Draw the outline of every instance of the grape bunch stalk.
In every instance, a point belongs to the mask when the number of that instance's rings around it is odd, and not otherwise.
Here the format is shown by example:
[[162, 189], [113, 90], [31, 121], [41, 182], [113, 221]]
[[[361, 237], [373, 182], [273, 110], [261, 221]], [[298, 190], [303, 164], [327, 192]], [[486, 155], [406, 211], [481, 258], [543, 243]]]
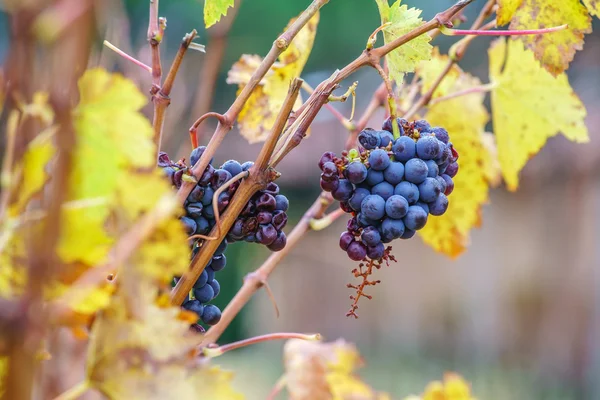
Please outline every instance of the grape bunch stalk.
[[[263, 244], [271, 251], [280, 251], [285, 247], [287, 239], [283, 229], [287, 223], [287, 213], [289, 202], [287, 197], [279, 193], [279, 186], [271, 181], [266, 187], [253, 195], [217, 249], [194, 285], [192, 293], [182, 305], [184, 309], [194, 312], [202, 323], [215, 326], [221, 319], [221, 310], [216, 306], [209, 303], [217, 297], [220, 291], [220, 285], [214, 274], [225, 268], [226, 264], [225, 250], [229, 244], [238, 241]], [[180, 218], [188, 234], [192, 251], [192, 260], [200, 250], [204, 242], [213, 238], [206, 237], [217, 223], [216, 211], [220, 214], [225, 211], [239, 186], [239, 180], [231, 182], [232, 178], [248, 170], [253, 166], [253, 162], [249, 161], [242, 164], [234, 160], [227, 161], [218, 168], [214, 168], [212, 159], [188, 196], [184, 204], [185, 214]], [[159, 153], [158, 165], [174, 187], [179, 188], [189, 168], [183, 160], [172, 162], [166, 153]], [[192, 151], [190, 157], [190, 165], [195, 165], [207, 147], [199, 146]], [[177, 284], [179, 277], [174, 277], [173, 285]], [[222, 188], [215, 202], [215, 193]]]
[[[391, 246], [384, 246], [396, 239], [410, 239], [427, 224], [429, 216], [442, 216], [448, 208], [448, 197], [454, 189], [453, 177], [458, 173], [458, 154], [451, 143], [448, 132], [443, 127], [433, 127], [425, 120], [410, 121], [400, 118], [393, 120], [389, 118], [384, 121], [381, 131], [366, 127], [358, 136], [359, 147], [343, 153], [339, 159], [332, 151], [324, 153], [319, 162], [321, 173], [320, 185], [322, 189], [331, 193], [333, 198], [339, 201], [341, 209], [352, 216], [347, 224], [347, 230], [341, 233], [339, 244], [351, 260], [361, 262], [358, 269], [352, 270], [355, 277], [363, 279], [360, 285], [349, 284], [348, 287], [356, 290], [357, 294], [350, 296], [354, 302], [348, 314], [355, 317], [359, 297], [371, 297], [363, 293], [365, 286], [378, 284], [380, 281], [369, 281], [373, 268], [377, 269], [395, 259], [390, 254]], [[397, 133], [394, 137], [392, 123], [396, 123]]]

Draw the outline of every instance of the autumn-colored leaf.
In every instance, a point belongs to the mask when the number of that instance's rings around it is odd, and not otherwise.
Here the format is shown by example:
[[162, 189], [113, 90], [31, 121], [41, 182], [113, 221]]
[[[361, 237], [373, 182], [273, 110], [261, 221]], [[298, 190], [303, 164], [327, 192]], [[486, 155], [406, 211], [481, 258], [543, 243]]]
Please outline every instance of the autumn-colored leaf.
[[514, 14], [509, 29], [537, 29], [568, 24], [568, 28], [560, 31], [541, 35], [524, 35], [514, 39], [521, 41], [534, 52], [535, 56], [549, 72], [556, 76], [567, 69], [577, 50], [582, 50], [584, 41], [584, 34], [592, 32], [591, 19], [586, 8], [577, 0], [556, 0], [552, 1], [530, 0], [523, 0], [522, 4]]
[[0, 356], [0, 397], [3, 396], [5, 388], [4, 387], [4, 381], [8, 371], [8, 357], [6, 356]]
[[425, 389], [424, 393], [420, 396], [413, 395], [405, 398], [404, 400], [476, 400], [472, 395], [469, 383], [460, 376], [454, 373], [446, 373], [443, 381], [434, 381], [429, 383]]
[[[424, 241], [438, 251], [452, 257], [460, 255], [468, 246], [470, 239], [470, 230], [479, 225], [481, 208], [488, 201], [489, 181], [491, 176], [498, 175], [498, 170], [494, 170], [493, 157], [484, 143], [484, 131], [489, 115], [483, 103], [484, 93], [472, 93], [470, 94], [439, 102], [430, 107], [425, 117], [432, 125], [444, 127], [449, 133], [451, 142], [460, 155], [458, 162], [460, 169], [454, 180], [455, 184], [454, 190], [449, 196], [449, 207], [444, 215], [430, 218], [427, 224], [419, 233]], [[481, 85], [480, 80], [461, 71], [460, 76], [449, 90], [450, 93]]]
[[[274, 64], [263, 79], [255, 89], [243, 108], [239, 115], [238, 122], [241, 134], [251, 143], [264, 141], [271, 129], [288, 92], [289, 85], [293, 79], [299, 77], [310, 55], [314, 41], [319, 20], [319, 13], [316, 13], [300, 31], [282, 54], [278, 57], [278, 62]], [[227, 83], [239, 85], [238, 94], [248, 82], [253, 72], [262, 60], [258, 55], [244, 55], [232, 67], [228, 75]], [[299, 96], [295, 107], [299, 107], [302, 102]], [[288, 25], [294, 22], [293, 18]]]
[[600, 17], [600, 1], [596, 0], [583, 0], [583, 2], [586, 6], [588, 9], [589, 13], [598, 17]]
[[286, 386], [292, 400], [307, 400], [312, 399], [335, 400], [384, 400], [389, 398], [386, 394], [377, 392], [364, 383], [353, 371], [362, 365], [362, 360], [355, 346], [340, 339], [334, 342], [326, 343], [293, 339], [286, 342], [284, 349], [284, 361]]
[[208, 28], [218, 22], [221, 18], [227, 14], [228, 8], [234, 7], [234, 0], [205, 0], [204, 9], [204, 15], [205, 27]]
[[514, 14], [521, 4], [522, 4], [523, 0], [497, 0], [498, 4], [497, 16], [496, 21], [499, 26], [508, 24], [512, 19]]
[[489, 49], [490, 66], [490, 80], [496, 87], [492, 93], [492, 107], [494, 131], [496, 138], [498, 153], [503, 176], [509, 190], [513, 191], [517, 189], [519, 181], [519, 173], [530, 158], [539, 152], [549, 138], [561, 133], [571, 141], [582, 143], [589, 141], [588, 132], [584, 122], [586, 109], [569, 84], [567, 76], [563, 73], [555, 77], [540, 66], [531, 52], [526, 49], [520, 41], [498, 39]]
[[[431, 60], [421, 62], [417, 68], [418, 73], [421, 78], [421, 93], [424, 94], [429, 91], [437, 79], [450, 61], [450, 57], [439, 52], [439, 48], [435, 47], [433, 50]], [[460, 69], [455, 63], [435, 90], [434, 90], [432, 98], [435, 98], [447, 95], [452, 91], [455, 84], [461, 73]]]
[[[410, 72], [414, 72], [416, 67], [423, 61], [431, 59], [432, 51], [432, 46], [430, 45], [431, 37], [425, 33], [389, 53], [386, 57], [389, 71], [389, 77], [399, 85], [402, 84], [405, 73]], [[382, 25], [389, 23], [383, 30], [385, 43], [388, 43], [418, 27], [424, 22], [420, 19], [421, 10], [414, 8], [409, 8], [405, 5], [401, 5], [401, 0], [398, 0], [390, 6], [387, 0], [376, 0], [380, 13]]]

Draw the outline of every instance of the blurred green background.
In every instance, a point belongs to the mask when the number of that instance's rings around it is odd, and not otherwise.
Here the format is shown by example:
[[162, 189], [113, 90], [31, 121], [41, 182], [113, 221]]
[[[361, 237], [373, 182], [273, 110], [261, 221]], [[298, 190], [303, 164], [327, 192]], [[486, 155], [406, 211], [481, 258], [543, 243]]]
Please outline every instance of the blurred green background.
[[[370, 291], [374, 299], [362, 302], [358, 321], [346, 318], [352, 263], [337, 247], [338, 235], [345, 227], [342, 219], [324, 231], [309, 234], [285, 259], [270, 281], [282, 315], [277, 319], [265, 292], [259, 292], [219, 340], [224, 343], [274, 331], [320, 332], [329, 340], [343, 337], [357, 344], [368, 365], [360, 373], [377, 389], [390, 392], [394, 398], [421, 392], [427, 381], [441, 378], [444, 371], [456, 371], [472, 382], [475, 395], [482, 400], [529, 399], [600, 399], [600, 178], [600, 150], [597, 132], [600, 125], [600, 34], [586, 35], [584, 50], [577, 53], [569, 71], [571, 83], [587, 106], [591, 143], [585, 146], [572, 144], [561, 137], [554, 138], [524, 169], [521, 190], [511, 195], [502, 187], [492, 191], [491, 204], [484, 208], [482, 228], [474, 230], [471, 248], [457, 260], [450, 260], [425, 246], [418, 237], [396, 245], [394, 252], [399, 262], [376, 273], [382, 283]], [[362, 52], [369, 34], [380, 25], [374, 0], [332, 0], [322, 11], [316, 42], [302, 78], [314, 86]], [[287, 22], [305, 8], [309, 1], [243, 0], [227, 40], [227, 48], [218, 74], [211, 110], [222, 112], [232, 103], [237, 88], [226, 84], [227, 69], [244, 53], [264, 56]], [[347, 133], [325, 109], [314, 122], [312, 135], [280, 165], [282, 191], [292, 200], [287, 233], [319, 193], [317, 160], [324, 150], [341, 152]], [[104, 38], [148, 63], [149, 55], [146, 43], [148, 1], [99, 1], [97, 52], [89, 63], [124, 72], [146, 90], [150, 87], [150, 78], [100, 45]], [[188, 127], [198, 117], [196, 100], [205, 87], [199, 78], [207, 55], [189, 52], [176, 82], [166, 123], [165, 148], [173, 158], [189, 155]], [[231, 352], [217, 361], [237, 371], [236, 385], [252, 399], [263, 399], [282, 373], [282, 343], [269, 343]], [[203, 2], [195, 0], [160, 1], [160, 14], [169, 20], [162, 48], [163, 68], [170, 63], [184, 34], [194, 28], [199, 31], [199, 40], [210, 54], [212, 43], [203, 27]], [[217, 275], [223, 289], [215, 302], [222, 309], [241, 285], [243, 276], [258, 267], [268, 255], [267, 249], [243, 243], [230, 246], [227, 251], [228, 267]], [[261, 145], [248, 145], [234, 127], [214, 159], [219, 164], [229, 159], [254, 160]], [[487, 81], [487, 48], [491, 38], [476, 38], [460, 66]], [[358, 81], [357, 114], [363, 110], [380, 79], [372, 70], [362, 70], [350, 78]], [[407, 5], [422, 8], [425, 20], [454, 3], [448, 0], [405, 0]], [[464, 13], [471, 22], [485, 1], [478, 0]], [[441, 36], [434, 42], [444, 51], [457, 39]], [[0, 34], [0, 63], [6, 55], [8, 37]], [[350, 104], [334, 104], [345, 116], [350, 114]], [[377, 128], [384, 114], [379, 113], [370, 123]], [[204, 144], [213, 126], [211, 120], [205, 126]], [[0, 27], [6, 28], [6, 19], [0, 13]], [[597, 18], [593, 20], [595, 31], [600, 25]]]

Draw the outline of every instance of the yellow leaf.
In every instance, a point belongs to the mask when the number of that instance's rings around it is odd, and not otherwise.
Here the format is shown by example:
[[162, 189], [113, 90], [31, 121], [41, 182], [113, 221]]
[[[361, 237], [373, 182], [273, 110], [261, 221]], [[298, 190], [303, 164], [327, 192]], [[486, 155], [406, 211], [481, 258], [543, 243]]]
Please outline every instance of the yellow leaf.
[[502, 26], [500, 25], [505, 25], [509, 23], [513, 17], [514, 14], [521, 4], [522, 4], [523, 0], [498, 0], [497, 21], [497, 25]]
[[0, 356], [0, 397], [3, 396], [5, 388], [4, 387], [4, 381], [6, 377], [8, 370], [8, 357], [6, 356]]
[[382, 400], [388, 398], [386, 394], [377, 392], [363, 382], [354, 374], [354, 370], [363, 363], [356, 347], [342, 340], [326, 343], [293, 339], [287, 341], [284, 347], [284, 355], [285, 379], [288, 391], [292, 400], [326, 399], [333, 400], [345, 400], [349, 399], [360, 400]]
[[549, 72], [556, 76], [567, 69], [574, 56], [575, 52], [583, 48], [584, 34], [592, 32], [591, 19], [586, 8], [577, 0], [550, 0], [546, 1], [534, 0], [523, 0], [523, 4], [515, 13], [510, 25], [510, 29], [537, 29], [568, 24], [568, 28], [561, 31], [540, 35], [524, 35], [517, 38], [533, 51], [536, 57]]
[[[402, 84], [405, 72], [414, 72], [416, 67], [423, 61], [431, 59], [432, 54], [431, 37], [425, 33], [389, 53], [386, 57], [389, 71], [389, 76], [398, 86]], [[405, 5], [400, 5], [401, 0], [397, 0], [391, 7], [387, 0], [376, 0], [379, 10], [382, 24], [390, 23], [391, 24], [383, 29], [385, 43], [389, 43], [412, 30], [422, 25], [422, 19], [420, 18], [421, 10], [414, 8], [409, 8]]]
[[588, 9], [589, 13], [598, 17], [600, 17], [600, 2], [597, 0], [583, 0], [583, 2], [586, 6]]
[[470, 385], [459, 375], [452, 373], [445, 374], [443, 382], [437, 381], [430, 382], [426, 387], [422, 396], [410, 396], [405, 398], [404, 400], [476, 400], [471, 393]]
[[[425, 117], [432, 125], [444, 127], [449, 132], [450, 140], [459, 154], [459, 172], [453, 179], [455, 184], [454, 190], [449, 196], [449, 207], [444, 215], [430, 218], [427, 224], [419, 233], [424, 241], [438, 251], [452, 257], [460, 255], [469, 244], [470, 230], [479, 225], [481, 208], [488, 200], [488, 177], [492, 175], [493, 164], [492, 156], [484, 144], [483, 131], [490, 117], [483, 103], [484, 93], [473, 93], [436, 103], [430, 108]], [[481, 85], [480, 80], [463, 72], [455, 84], [450, 93]]]
[[586, 112], [584, 105], [570, 87], [567, 77], [564, 73], [555, 77], [542, 68], [534, 58], [532, 53], [526, 50], [520, 41], [506, 41], [500, 38], [489, 48], [490, 68], [490, 80], [497, 86], [491, 94], [494, 131], [496, 138], [498, 153], [503, 176], [509, 190], [513, 191], [517, 189], [519, 180], [519, 173], [529, 159], [541, 149], [549, 138], [556, 135], [560, 132], [571, 141], [582, 143], [589, 141], [587, 129], [584, 123]]
[[208, 28], [218, 22], [221, 18], [221, 17], [226, 15], [229, 7], [234, 7], [234, 0], [205, 0], [204, 11], [204, 15], [205, 27]]
[[[444, 70], [451, 59], [446, 55], [440, 54], [438, 47], [434, 47], [431, 59], [432, 60], [421, 62], [418, 67], [418, 72], [422, 82], [421, 89], [421, 93], [424, 94], [430, 90], [434, 83]], [[435, 98], [447, 95], [450, 93], [461, 73], [461, 69], [454, 64], [434, 92], [432, 98]]]
[[[273, 65], [269, 71], [253, 92], [239, 115], [238, 122], [241, 133], [251, 144], [265, 140], [273, 125], [288, 91], [289, 85], [293, 79], [299, 77], [310, 55], [313, 45], [319, 20], [319, 13], [316, 13], [300, 31], [289, 46], [278, 58], [279, 62]], [[262, 60], [259, 56], [244, 55], [232, 67], [228, 75], [227, 83], [239, 85], [238, 94], [248, 82], [251, 75]], [[295, 107], [299, 107], [302, 103], [300, 96], [296, 103]], [[288, 25], [292, 24], [296, 19], [292, 19]]]

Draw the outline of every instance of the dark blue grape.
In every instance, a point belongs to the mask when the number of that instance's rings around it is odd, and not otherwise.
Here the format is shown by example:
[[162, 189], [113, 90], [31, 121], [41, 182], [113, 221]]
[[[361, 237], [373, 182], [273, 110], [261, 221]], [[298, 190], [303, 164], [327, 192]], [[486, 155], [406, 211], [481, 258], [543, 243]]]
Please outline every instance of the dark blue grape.
[[387, 216], [393, 219], [399, 219], [403, 218], [406, 214], [408, 210], [409, 205], [407, 200], [403, 196], [397, 195], [393, 195], [386, 200], [385, 208]]
[[378, 195], [384, 199], [382, 200], [387, 200], [388, 198], [394, 194], [394, 187], [393, 185], [389, 183], [384, 181], [376, 185], [371, 189], [371, 193], [375, 195]]
[[428, 204], [420, 201], [416, 203], [416, 206], [423, 208], [428, 215], [429, 213], [429, 208]]
[[386, 169], [390, 163], [390, 160], [386, 150], [380, 149], [374, 149], [370, 154], [368, 159], [370, 164], [371, 168], [377, 171], [382, 171]]
[[372, 150], [380, 146], [381, 141], [380, 137], [374, 129], [367, 128], [360, 132], [358, 136], [358, 140], [361, 146], [367, 150]]
[[446, 168], [445, 173], [447, 175], [451, 178], [452, 178], [457, 174], [459, 167], [457, 162], [453, 162]]
[[415, 204], [419, 199], [419, 191], [417, 186], [409, 181], [404, 181], [395, 186], [394, 193], [395, 195], [399, 195], [405, 198], [410, 205]]
[[384, 178], [389, 184], [396, 185], [401, 182], [404, 176], [404, 165], [400, 162], [395, 161], [390, 163], [390, 165], [385, 169], [383, 173], [384, 174]]
[[388, 146], [389, 144], [394, 142], [394, 138], [392, 133], [385, 130], [381, 130], [383, 131], [378, 131], [380, 138], [380, 147], [384, 148]]
[[209, 164], [200, 178], [198, 182], [198, 184], [202, 186], [206, 186], [210, 183], [215, 170], [213, 166]]
[[271, 245], [267, 246], [270, 251], [276, 252], [281, 250], [285, 247], [287, 240], [285, 233], [281, 231], [280, 233], [279, 231], [277, 238]]
[[[407, 120], [403, 118], [396, 118], [396, 120], [399, 130], [400, 136], [404, 135], [404, 126], [408, 124]], [[382, 129], [387, 131], [393, 134], [392, 118], [388, 117], [384, 122], [382, 125]]]
[[275, 197], [270, 194], [266, 193], [262, 193], [256, 202], [257, 210], [275, 211], [276, 203]]
[[254, 234], [249, 234], [244, 237], [244, 241], [248, 242], [249, 243], [257, 243], [256, 235]]
[[446, 189], [444, 192], [444, 194], [448, 196], [449, 195], [453, 192], [454, 188], [454, 183], [451, 177], [445, 174], [444, 174], [440, 176], [445, 180], [446, 184]]
[[283, 229], [287, 223], [288, 219], [287, 214], [282, 211], [278, 210], [273, 213], [272, 225], [279, 231]]
[[433, 136], [424, 136], [419, 139], [416, 144], [417, 156], [424, 160], [429, 160], [438, 157], [439, 153], [439, 149], [438, 140]]
[[416, 146], [415, 141], [411, 138], [407, 136], [402, 136], [396, 140], [392, 147], [392, 150], [394, 154], [396, 161], [406, 162], [416, 156]]
[[288, 210], [289, 206], [289, 201], [287, 197], [283, 195], [279, 194], [275, 196], [276, 204], [275, 210], [276, 209], [277, 210], [284, 211], [284, 212]]
[[439, 171], [439, 168], [437, 163], [433, 160], [427, 160], [426, 163], [428, 170], [428, 177], [434, 178], [438, 175]]
[[404, 234], [399, 238], [404, 239], [409, 239], [413, 237], [416, 233], [416, 231], [408, 228], [405, 228]]
[[429, 203], [429, 207], [430, 211], [431, 214], [437, 216], [443, 215], [446, 211], [448, 207], [448, 199], [445, 194], [440, 194], [433, 202]]
[[425, 162], [418, 158], [414, 158], [406, 162], [405, 167], [405, 179], [412, 183], [419, 184], [423, 182], [427, 176], [428, 172], [428, 168]]
[[350, 232], [346, 231], [344, 231], [340, 236], [339, 241], [339, 245], [342, 250], [346, 251], [349, 245], [354, 241], [354, 237]]
[[441, 193], [445, 193], [445, 192], [447, 188], [447, 184], [443, 177], [438, 175], [434, 178], [438, 181], [439, 185], [440, 183]]
[[339, 185], [336, 189], [331, 192], [334, 199], [341, 201], [347, 201], [351, 198], [354, 189], [352, 184], [349, 180], [345, 179], [339, 179]]
[[225, 268], [226, 264], [226, 255], [222, 254], [213, 257], [210, 265], [213, 271], [217, 272]]
[[367, 218], [374, 220], [379, 220], [384, 216], [385, 212], [385, 200], [381, 196], [377, 195], [370, 195], [365, 197], [361, 204], [361, 213]]
[[205, 308], [205, 306], [199, 301], [195, 299], [191, 300], [189, 300], [184, 303], [183, 306], [184, 309], [193, 312], [198, 315], [199, 320], [203, 315], [203, 312]]
[[441, 192], [441, 187], [437, 179], [427, 177], [425, 181], [418, 185], [419, 191], [419, 195], [420, 193], [419, 199], [424, 202], [430, 202], [434, 201]]
[[381, 241], [381, 237], [379, 232], [375, 227], [371, 226], [367, 226], [363, 231], [361, 235], [361, 238], [364, 243], [368, 246], [375, 246]]
[[365, 183], [370, 186], [374, 186], [379, 183], [384, 181], [384, 177], [383, 172], [374, 170], [375, 169], [369, 169], [367, 175], [367, 177]]
[[208, 279], [207, 283], [209, 284], [214, 280], [215, 272], [212, 268], [211, 266], [207, 266], [205, 269], [208, 275]]
[[338, 188], [339, 186], [339, 178], [338, 180], [336, 176], [336, 179], [332, 181], [327, 181], [323, 179], [320, 180], [320, 185], [321, 189], [328, 192], [332, 192]]
[[222, 169], [216, 169], [211, 180], [211, 184], [214, 189], [217, 189], [230, 180], [232, 177], [231, 173], [229, 173], [229, 171]]
[[217, 204], [219, 211], [219, 212], [223, 212], [226, 207], [228, 206], [230, 199], [230, 195], [226, 191], [221, 193], [220, 193], [217, 199]]
[[204, 304], [207, 303], [213, 299], [214, 295], [214, 291], [211, 285], [207, 284], [205, 284], [205, 285], [199, 288], [194, 288], [193, 291], [194, 297], [199, 301]]
[[191, 203], [193, 203], [200, 202], [204, 196], [205, 188], [201, 186], [197, 185], [196, 185], [192, 191], [188, 196], [187, 201]]
[[191, 154], [190, 155], [190, 166], [194, 166], [198, 161], [199, 160], [206, 149], [206, 147], [204, 146], [199, 146], [192, 150]]
[[209, 222], [205, 217], [201, 216], [193, 220], [196, 222], [197, 228], [196, 226], [195, 234], [200, 234], [204, 235], [208, 233], [210, 230], [210, 226]]
[[436, 138], [445, 144], [447, 144], [449, 140], [449, 135], [446, 129], [439, 127], [434, 127], [430, 129], [431, 132], [435, 134]]
[[221, 167], [221, 169], [227, 170], [231, 175], [232, 177], [237, 175], [241, 173], [243, 171], [242, 167], [238, 161], [234, 160], [227, 160]]
[[256, 233], [256, 237], [259, 243], [267, 246], [273, 243], [277, 237], [278, 232], [276, 228], [271, 224], [263, 224], [265, 225], [260, 225], [258, 230]]
[[210, 304], [205, 306], [204, 311], [201, 318], [202, 322], [203, 322], [208, 325], [215, 325], [220, 321], [221, 317], [221, 311], [217, 306]]
[[241, 218], [237, 218], [229, 232], [230, 237], [231, 236], [237, 240], [241, 240], [243, 238], [244, 234], [243, 230], [244, 224], [244, 220]]
[[219, 245], [215, 251], [215, 253], [213, 254], [218, 255], [222, 254], [226, 251], [228, 244], [228, 243], [226, 239], [224, 239]]
[[418, 230], [424, 227], [427, 222], [428, 215], [423, 208], [415, 205], [409, 207], [408, 211], [403, 220], [406, 227], [413, 230]]
[[405, 226], [402, 220], [393, 219], [389, 218], [385, 218], [381, 225], [381, 229], [382, 237], [396, 239], [402, 236], [405, 230]]
[[209, 221], [215, 219], [214, 206], [212, 203], [203, 208], [203, 214]]
[[378, 221], [376, 220], [370, 219], [366, 217], [363, 213], [358, 213], [356, 217], [357, 222], [359, 226], [365, 228], [370, 226], [374, 226], [378, 225]]
[[368, 246], [367, 249], [367, 255], [370, 259], [374, 260], [377, 260], [383, 257], [385, 250], [385, 246], [380, 241], [377, 245], [373, 246]]
[[214, 194], [214, 190], [210, 187], [207, 187], [206, 186], [204, 195], [201, 201], [201, 203], [205, 206], [207, 206], [212, 203], [212, 199]]
[[359, 225], [356, 217], [352, 217], [354, 218], [350, 218], [347, 223], [347, 230], [352, 233], [354, 233], [358, 232], [359, 228]]
[[219, 295], [220, 291], [220, 286], [219, 282], [215, 279], [213, 279], [213, 280], [209, 285], [213, 288], [214, 294], [213, 299], [217, 297]]
[[418, 130], [420, 132], [425, 132], [429, 131], [431, 127], [429, 123], [425, 120], [416, 120], [414, 124], [414, 128]]
[[273, 219], [273, 215], [271, 212], [265, 211], [260, 211], [257, 215], [256, 217], [259, 224], [266, 224], [271, 223], [272, 219]]
[[243, 171], [248, 171], [254, 164], [254, 162], [250, 161], [246, 161], [248, 162], [244, 162], [241, 166]]
[[189, 237], [195, 233], [197, 226], [196, 227], [196, 222], [192, 219], [184, 216], [180, 218], [180, 219], [184, 226], [185, 231]]
[[334, 160], [335, 156], [336, 155], [332, 152], [325, 152], [321, 157], [318, 164], [320, 169], [322, 170], [325, 163], [327, 162], [331, 162]]
[[192, 218], [195, 219], [201, 216], [202, 214], [203, 207], [202, 203], [198, 202], [194, 202], [196, 203], [191, 203], [186, 206], [186, 212], [187, 216]]
[[370, 191], [368, 189], [359, 187], [355, 189], [353, 194], [351, 198], [349, 199], [348, 203], [351, 208], [355, 211], [359, 212], [361, 208], [361, 204], [363, 200], [366, 196], [370, 195]]
[[207, 284], [208, 280], [208, 274], [206, 270], [203, 270], [199, 277], [196, 281], [194, 285], [194, 288], [200, 288]]
[[349, 163], [344, 173], [346, 177], [351, 183], [356, 184], [362, 183], [367, 177], [367, 170], [366, 166], [362, 163], [358, 161], [354, 161]]
[[354, 241], [352, 242], [351, 242], [346, 251], [350, 259], [354, 260], [355, 261], [360, 261], [364, 259], [366, 257], [367, 253], [367, 248], [362, 242]]

